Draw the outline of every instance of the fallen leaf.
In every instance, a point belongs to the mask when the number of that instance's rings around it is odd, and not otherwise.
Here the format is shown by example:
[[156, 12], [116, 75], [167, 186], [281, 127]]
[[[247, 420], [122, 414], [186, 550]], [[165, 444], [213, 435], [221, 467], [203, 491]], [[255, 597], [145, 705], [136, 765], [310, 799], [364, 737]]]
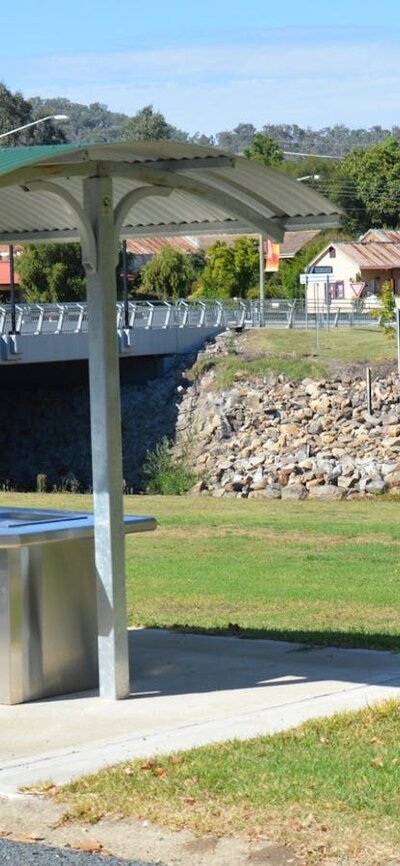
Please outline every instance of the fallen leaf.
[[192, 805], [196, 802], [195, 798], [191, 797], [187, 797], [189, 798], [185, 798], [184, 802], [188, 804], [188, 805]]
[[163, 767], [156, 767], [154, 770], [154, 775], [159, 778], [166, 776], [167, 772], [165, 768]]
[[36, 841], [41, 841], [45, 838], [43, 837], [37, 836], [37, 837], [33, 834], [28, 835], [26, 834], [19, 834], [15, 835], [12, 835], [13, 842], [14, 841], [28, 843], [32, 843]]
[[302, 822], [302, 826], [306, 828], [311, 826], [314, 822], [314, 815], [311, 813], [310, 812]]
[[378, 767], [383, 767], [384, 765], [384, 763], [382, 759], [378, 757], [377, 757], [372, 760], [371, 761], [371, 765]]
[[103, 847], [102, 844], [93, 840], [84, 840], [84, 841], [72, 844], [68, 846], [76, 850], [89, 853], [97, 853], [101, 852]]
[[135, 772], [134, 771], [131, 767], [127, 767], [122, 771], [127, 775], [131, 775]]

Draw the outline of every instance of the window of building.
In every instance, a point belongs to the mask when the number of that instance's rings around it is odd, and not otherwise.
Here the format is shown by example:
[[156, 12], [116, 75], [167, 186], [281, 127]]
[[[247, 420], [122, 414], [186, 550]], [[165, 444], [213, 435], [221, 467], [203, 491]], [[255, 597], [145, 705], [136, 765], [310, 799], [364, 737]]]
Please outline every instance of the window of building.
[[332, 300], [340, 300], [344, 299], [344, 281], [336, 281], [330, 285], [330, 292]]

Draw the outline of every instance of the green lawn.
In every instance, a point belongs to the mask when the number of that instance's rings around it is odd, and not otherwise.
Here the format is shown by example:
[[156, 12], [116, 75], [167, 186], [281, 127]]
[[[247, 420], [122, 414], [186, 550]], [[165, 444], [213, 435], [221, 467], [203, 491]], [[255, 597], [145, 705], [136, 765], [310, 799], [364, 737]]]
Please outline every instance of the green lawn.
[[129, 537], [127, 544], [128, 601], [130, 621], [135, 624], [186, 627], [218, 632], [239, 631], [247, 635], [297, 639], [305, 642], [400, 649], [400, 617], [399, 605], [400, 547], [399, 503], [381, 500], [367, 502], [326, 504], [270, 502], [181, 498], [155, 499], [139, 500], [139, 507], [159, 518], [159, 529], [153, 537]]
[[291, 353], [296, 357], [317, 356], [319, 361], [370, 362], [384, 360], [396, 360], [396, 341], [389, 338], [376, 326], [357, 328], [341, 328], [319, 329], [319, 349], [317, 350], [315, 327], [307, 330], [297, 329], [292, 330], [282, 329], [260, 329], [246, 332], [241, 339], [249, 351], [281, 357]]
[[[247, 500], [220, 500], [209, 497], [137, 497], [125, 498], [125, 512], [155, 515], [159, 523], [156, 532], [127, 536], [127, 591], [130, 625], [188, 628], [195, 630], [299, 640], [306, 643], [400, 649], [399, 581], [400, 577], [400, 502], [379, 498], [365, 501], [324, 503]], [[91, 497], [55, 494], [41, 495], [0, 493], [0, 504], [29, 504], [51, 508], [91, 509]]]
[[231, 338], [230, 350], [228, 354], [202, 359], [195, 364], [189, 374], [193, 378], [208, 369], [214, 369], [215, 375], [214, 388], [219, 389], [230, 388], [238, 378], [249, 379], [274, 373], [282, 373], [292, 380], [300, 380], [306, 377], [313, 378], [321, 378], [327, 376], [331, 362], [357, 363], [366, 365], [376, 362], [394, 362], [396, 358], [396, 340], [388, 337], [376, 326], [360, 328], [319, 329], [318, 336], [314, 327], [307, 330], [269, 329], [250, 330]]

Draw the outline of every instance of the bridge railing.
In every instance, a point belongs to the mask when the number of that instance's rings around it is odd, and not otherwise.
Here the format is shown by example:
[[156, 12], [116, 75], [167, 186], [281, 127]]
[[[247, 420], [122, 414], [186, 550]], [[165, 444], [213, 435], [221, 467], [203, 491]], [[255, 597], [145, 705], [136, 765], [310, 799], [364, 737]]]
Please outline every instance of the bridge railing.
[[[337, 309], [318, 311], [310, 310], [303, 300], [277, 299], [266, 299], [261, 306], [260, 300], [247, 300], [235, 299], [231, 301], [206, 300], [193, 303], [182, 300], [175, 302], [130, 301], [126, 306], [122, 301], [116, 304], [116, 326], [117, 330], [136, 329], [200, 328], [243, 329], [263, 326], [274, 328], [301, 328], [357, 326], [372, 326], [378, 322], [366, 313]], [[16, 333], [37, 335], [46, 334], [74, 334], [85, 333], [88, 328], [87, 304], [83, 303], [17, 304], [14, 309]], [[0, 336], [7, 335], [12, 332], [13, 317], [10, 304], [0, 306]]]

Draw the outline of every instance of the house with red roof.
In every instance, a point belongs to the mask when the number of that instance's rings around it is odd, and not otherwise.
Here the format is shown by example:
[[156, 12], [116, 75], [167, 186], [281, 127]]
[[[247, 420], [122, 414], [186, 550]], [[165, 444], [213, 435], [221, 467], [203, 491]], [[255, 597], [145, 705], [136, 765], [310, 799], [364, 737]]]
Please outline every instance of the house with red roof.
[[301, 275], [301, 281], [305, 287], [308, 309], [318, 308], [322, 311], [329, 305], [332, 310], [339, 308], [344, 311], [353, 308], [362, 301], [366, 309], [379, 306], [382, 287], [383, 283], [390, 281], [395, 296], [400, 296], [400, 230], [392, 230], [370, 229], [355, 242], [351, 241], [332, 242], [310, 261], [305, 273]]

